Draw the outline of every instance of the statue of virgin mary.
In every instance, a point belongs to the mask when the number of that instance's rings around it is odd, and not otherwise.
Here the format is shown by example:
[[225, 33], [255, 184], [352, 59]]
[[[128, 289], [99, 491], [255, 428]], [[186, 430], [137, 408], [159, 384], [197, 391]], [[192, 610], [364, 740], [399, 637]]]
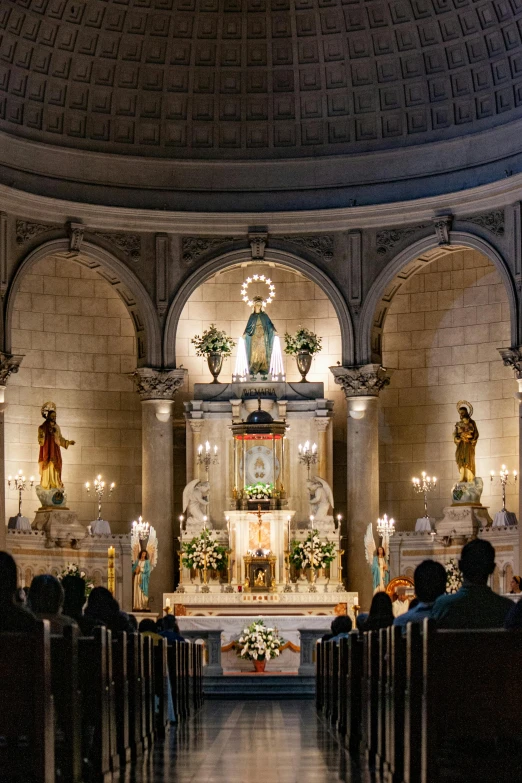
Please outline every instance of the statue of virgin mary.
[[254, 310], [248, 321], [243, 335], [245, 342], [249, 370], [250, 374], [254, 375], [258, 373], [267, 374], [269, 370], [273, 343], [276, 330], [269, 316], [263, 311], [262, 307], [263, 299], [258, 296], [253, 299], [254, 305]]

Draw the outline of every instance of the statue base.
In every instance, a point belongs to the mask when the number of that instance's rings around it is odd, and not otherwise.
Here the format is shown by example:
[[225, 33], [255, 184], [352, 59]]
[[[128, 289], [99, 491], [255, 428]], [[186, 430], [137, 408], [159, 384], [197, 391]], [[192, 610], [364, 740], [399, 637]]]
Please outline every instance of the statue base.
[[41, 510], [50, 509], [57, 509], [68, 510], [66, 504], [67, 494], [65, 488], [53, 488], [45, 489], [38, 485], [36, 487], [36, 493], [41, 504]]
[[436, 523], [436, 532], [437, 536], [446, 536], [450, 537], [463, 536], [468, 537], [476, 535], [479, 529], [486, 527], [492, 522], [491, 518], [488, 512], [488, 508], [479, 504], [454, 504], [443, 509], [444, 513], [443, 519]]
[[483, 490], [483, 481], [481, 477], [477, 477], [471, 482], [457, 482], [452, 489], [452, 505], [472, 505], [481, 506], [481, 497]]
[[77, 513], [66, 509], [63, 508], [59, 509], [39, 509], [36, 513], [32, 526], [34, 530], [44, 531], [46, 535], [46, 547], [53, 547], [51, 546], [78, 548], [79, 543], [86, 537], [87, 532], [84, 526], [79, 522]]

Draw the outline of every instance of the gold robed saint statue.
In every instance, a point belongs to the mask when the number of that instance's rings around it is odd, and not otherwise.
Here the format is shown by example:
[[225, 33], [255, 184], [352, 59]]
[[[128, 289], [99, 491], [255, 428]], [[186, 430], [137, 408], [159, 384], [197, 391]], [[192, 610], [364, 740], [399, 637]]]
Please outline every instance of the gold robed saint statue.
[[43, 424], [38, 427], [38, 442], [40, 446], [39, 457], [40, 486], [44, 489], [63, 489], [62, 476], [62, 465], [61, 448], [67, 448], [75, 444], [75, 441], [63, 438], [60, 428], [56, 421], [56, 405], [52, 402], [47, 402], [42, 406], [41, 413], [45, 420]]
[[471, 417], [473, 413], [473, 406], [465, 400], [462, 400], [457, 403], [457, 409], [461, 419], [456, 423], [453, 435], [455, 444], [457, 445], [455, 456], [460, 475], [460, 482], [473, 482], [476, 474], [475, 459], [475, 449], [479, 436], [479, 432], [476, 423]]

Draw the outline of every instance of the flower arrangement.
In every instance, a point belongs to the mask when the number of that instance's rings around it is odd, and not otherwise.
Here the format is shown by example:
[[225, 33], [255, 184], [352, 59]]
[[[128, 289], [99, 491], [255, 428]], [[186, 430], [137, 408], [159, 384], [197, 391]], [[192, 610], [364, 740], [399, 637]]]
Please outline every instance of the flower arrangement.
[[281, 649], [284, 644], [284, 639], [279, 637], [276, 629], [265, 626], [263, 620], [258, 620], [243, 629], [242, 633], [235, 645], [236, 650], [238, 657], [249, 660], [265, 660], [267, 661], [280, 655]]
[[93, 582], [87, 578], [85, 571], [80, 570], [79, 566], [75, 563], [68, 563], [63, 569], [58, 576], [58, 578], [60, 581], [66, 576], [74, 576], [79, 577], [83, 579], [85, 583], [85, 594], [87, 598], [95, 586]]
[[229, 356], [237, 343], [223, 331], [218, 330], [215, 324], [211, 324], [210, 328], [204, 332], [202, 336], [197, 335], [191, 339], [191, 343], [196, 346], [196, 356], [204, 356], [213, 353], [219, 353], [225, 356]]
[[205, 568], [205, 555], [207, 569], [222, 571], [226, 568], [227, 562], [226, 548], [217, 544], [212, 531], [204, 530], [200, 535], [195, 537], [189, 542], [183, 544], [183, 553], [182, 561], [184, 566], [191, 569], [202, 570]]
[[446, 593], [457, 593], [463, 583], [463, 577], [456, 560], [452, 558], [445, 565], [447, 574], [446, 587]]
[[285, 342], [285, 353], [289, 355], [296, 355], [302, 351], [306, 351], [313, 355], [314, 354], [320, 352], [322, 348], [321, 344], [322, 338], [318, 337], [316, 334], [304, 327], [299, 327], [294, 336], [286, 332], [284, 336]]
[[328, 567], [335, 557], [335, 543], [327, 540], [320, 540], [317, 529], [309, 532], [304, 541], [293, 541], [291, 545], [290, 558], [290, 564], [299, 569], [305, 569], [311, 567], [319, 569]]
[[244, 491], [248, 500], [265, 500], [273, 497], [274, 487], [273, 483], [268, 483], [256, 482], [258, 483], [245, 486]]

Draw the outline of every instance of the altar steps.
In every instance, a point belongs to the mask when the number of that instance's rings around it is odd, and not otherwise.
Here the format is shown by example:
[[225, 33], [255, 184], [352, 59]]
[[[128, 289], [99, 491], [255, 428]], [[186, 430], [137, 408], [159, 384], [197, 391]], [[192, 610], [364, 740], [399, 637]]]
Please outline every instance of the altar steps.
[[294, 674], [276, 673], [238, 673], [219, 676], [205, 676], [203, 684], [205, 699], [253, 700], [290, 699], [315, 699], [315, 677]]

